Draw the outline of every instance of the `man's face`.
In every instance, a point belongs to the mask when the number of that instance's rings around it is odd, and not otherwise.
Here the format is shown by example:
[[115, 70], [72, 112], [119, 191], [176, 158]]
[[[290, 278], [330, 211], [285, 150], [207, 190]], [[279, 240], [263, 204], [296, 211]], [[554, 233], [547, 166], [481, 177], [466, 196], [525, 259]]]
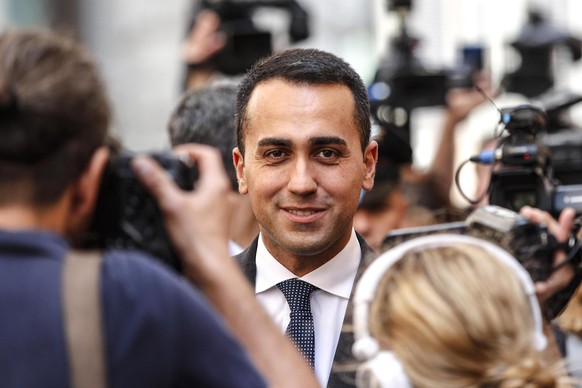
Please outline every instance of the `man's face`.
[[377, 156], [377, 143], [371, 142], [362, 154], [359, 132], [354, 122], [354, 101], [349, 88], [342, 85], [297, 85], [274, 79], [259, 84], [252, 93], [247, 109], [248, 122], [244, 137], [245, 153], [244, 157], [235, 149], [234, 156], [241, 194], [250, 194], [253, 209], [260, 225], [265, 245], [274, 257], [283, 262], [289, 258], [308, 257], [319, 266], [337, 254], [349, 239], [361, 188], [368, 190], [372, 188]]

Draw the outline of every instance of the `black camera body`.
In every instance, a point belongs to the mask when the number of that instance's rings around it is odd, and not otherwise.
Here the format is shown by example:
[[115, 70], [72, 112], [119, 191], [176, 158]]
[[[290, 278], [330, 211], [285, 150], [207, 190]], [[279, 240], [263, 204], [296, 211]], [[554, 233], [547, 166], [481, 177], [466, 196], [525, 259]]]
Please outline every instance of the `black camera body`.
[[531, 7], [528, 13], [527, 20], [518, 36], [510, 45], [514, 49], [521, 59], [517, 68], [505, 75], [502, 80], [502, 87], [509, 92], [519, 93], [528, 98], [533, 98], [542, 94], [553, 88], [555, 84], [555, 74], [553, 54], [558, 47], [565, 48], [571, 55], [571, 61], [579, 61], [582, 57], [582, 40], [550, 22], [540, 10]]
[[573, 207], [578, 214], [582, 214], [582, 152], [579, 148], [582, 144], [582, 130], [573, 129], [567, 130], [555, 129], [550, 133], [548, 126], [549, 118], [555, 115], [554, 111], [561, 111], [572, 104], [571, 101], [581, 101], [580, 96], [575, 96], [559, 107], [550, 107], [549, 111], [533, 105], [523, 105], [501, 110], [500, 124], [509, 134], [500, 139], [492, 159], [498, 164], [492, 173], [489, 189], [489, 203], [517, 211], [526, 205], [546, 210], [556, 217], [565, 207]]
[[[121, 152], [112, 154], [104, 172], [90, 231], [86, 243], [86, 247], [109, 248], [126, 248], [143, 250], [160, 259], [178, 272], [182, 271], [181, 263], [167, 234], [163, 224], [164, 220], [154, 199], [140, 183], [131, 167], [132, 153]], [[161, 165], [180, 188], [184, 190], [192, 190], [194, 184], [198, 177], [198, 172], [195, 166], [180, 159], [169, 153], [152, 153], [148, 154]]]
[[426, 66], [416, 54], [416, 50], [420, 44], [421, 40], [410, 33], [407, 22], [407, 18], [413, 7], [413, 0], [387, 0], [387, 7], [389, 12], [395, 12], [399, 19], [399, 33], [389, 40], [389, 50], [379, 62], [374, 78], [368, 89], [371, 113], [374, 120], [382, 127], [410, 144], [411, 122], [411, 115], [415, 109], [425, 107], [446, 106], [446, 94], [453, 88], [469, 88], [474, 86], [474, 78], [484, 67], [484, 48], [480, 45], [472, 45], [463, 47], [459, 52], [459, 58], [453, 66], [445, 68]]
[[487, 205], [474, 210], [464, 221], [414, 228], [401, 229], [390, 232], [385, 238], [382, 245], [382, 251], [387, 250], [409, 239], [426, 235], [440, 233], [452, 233], [469, 235], [489, 241], [503, 248], [512, 254], [528, 272], [534, 281], [545, 281], [556, 268], [553, 264], [553, 258], [557, 249], [565, 249], [569, 254], [569, 261], [577, 270], [576, 276], [568, 286], [545, 302], [542, 306], [543, 313], [550, 319], [554, 318], [563, 310], [582, 279], [582, 272], [580, 266], [581, 257], [579, 243], [575, 237], [577, 230], [573, 231], [572, 236], [566, 244], [558, 244], [554, 237], [549, 233], [545, 225], [538, 225], [530, 222], [524, 217], [513, 211], [503, 207], [492, 205]]
[[548, 175], [548, 161], [549, 149], [539, 141], [538, 135], [546, 130], [547, 118], [545, 111], [538, 107], [531, 105], [522, 105], [502, 110], [500, 124], [509, 134], [501, 139], [498, 143], [495, 155], [499, 168], [493, 171], [490, 184], [489, 203], [516, 210], [525, 205], [546, 209], [551, 208], [551, 181]]

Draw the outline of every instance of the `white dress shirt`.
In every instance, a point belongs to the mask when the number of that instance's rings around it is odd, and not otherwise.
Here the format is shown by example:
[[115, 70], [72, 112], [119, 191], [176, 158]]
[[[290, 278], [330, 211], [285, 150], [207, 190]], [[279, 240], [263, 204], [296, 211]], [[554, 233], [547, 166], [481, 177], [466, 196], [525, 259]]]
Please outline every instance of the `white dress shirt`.
[[[320, 384], [325, 387], [328, 381], [346, 310], [361, 256], [361, 249], [354, 230], [348, 243], [340, 253], [322, 266], [300, 278], [305, 281], [319, 288], [311, 294], [311, 308], [314, 320], [315, 336], [315, 374]], [[277, 288], [276, 284], [285, 280], [298, 277], [281, 265], [267, 250], [260, 235], [259, 236], [256, 259], [257, 273], [255, 290], [259, 301], [284, 333], [289, 323], [290, 308], [282, 292]]]
[[244, 250], [243, 248], [233, 241], [231, 240], [229, 240], [229, 252], [231, 256], [234, 256], [238, 254]]

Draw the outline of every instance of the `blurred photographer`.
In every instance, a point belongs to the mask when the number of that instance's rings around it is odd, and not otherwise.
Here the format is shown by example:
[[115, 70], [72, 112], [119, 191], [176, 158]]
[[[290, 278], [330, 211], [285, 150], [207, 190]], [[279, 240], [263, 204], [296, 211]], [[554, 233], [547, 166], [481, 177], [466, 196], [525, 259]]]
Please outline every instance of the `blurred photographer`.
[[[229, 206], [217, 205], [216, 198], [228, 190], [228, 183], [216, 152], [200, 146], [186, 149], [188, 156], [198, 164], [201, 176], [195, 191], [182, 193], [152, 160], [136, 160], [136, 171], [154, 193], [164, 211], [169, 232], [184, 261], [187, 275], [195, 281], [207, 297], [146, 254], [137, 251], [107, 250], [94, 253], [73, 250], [84, 237], [91, 219], [103, 171], [108, 159], [108, 149], [105, 145], [111, 113], [105, 90], [93, 59], [82, 47], [70, 40], [52, 33], [28, 30], [11, 30], [0, 35], [0, 179], [0, 311], [3, 316], [0, 353], [2, 385], [15, 387], [84, 386], [141, 387], [200, 386], [297, 386], [296, 377], [305, 385], [315, 386], [313, 375], [251, 296], [252, 292], [228, 255], [224, 222], [230, 215]], [[225, 322], [217, 315], [216, 310], [224, 314]]]
[[210, 64], [209, 60], [225, 46], [226, 42], [226, 35], [219, 30], [220, 24], [220, 17], [215, 11], [208, 9], [200, 11], [196, 16], [182, 45], [182, 59], [186, 65], [186, 71], [184, 83], [184, 90], [197, 89], [206, 85], [216, 78], [220, 75], [219, 70]]
[[[401, 227], [409, 210], [409, 204], [402, 190], [401, 185], [398, 168], [383, 160], [379, 159], [375, 178], [374, 187], [369, 191], [363, 191], [361, 195], [357, 210], [354, 216], [354, 228], [376, 252], [380, 252], [382, 243], [388, 232]], [[378, 147], [382, 147], [381, 140]]]
[[230, 222], [230, 255], [238, 254], [252, 242], [259, 232], [259, 227], [251, 207], [248, 197], [239, 194], [236, 173], [232, 160], [232, 150], [236, 147], [235, 114], [236, 84], [232, 83], [227, 84], [217, 83], [184, 93], [171, 115], [168, 126], [168, 132], [172, 147], [190, 143], [206, 144], [217, 148], [221, 153], [223, 164], [230, 180], [232, 190], [224, 197], [234, 202], [233, 213]]
[[[448, 91], [446, 96], [447, 104], [440, 138], [435, 156], [428, 170], [423, 172], [413, 168], [411, 161], [413, 152], [410, 145], [404, 141], [388, 127], [383, 128], [375, 138], [379, 145], [379, 154], [374, 188], [363, 193], [354, 220], [354, 227], [375, 250], [380, 252], [383, 239], [391, 231], [395, 229], [424, 226], [453, 221], [465, 217], [464, 211], [453, 206], [450, 200], [450, 193], [454, 175], [455, 135], [460, 125], [474, 109], [484, 101], [483, 95], [475, 89], [466, 89], [456, 88]], [[475, 81], [483, 90], [491, 91], [491, 85], [487, 76], [480, 74]]]
[[[555, 237], [558, 242], [564, 242], [570, 237], [573, 227], [576, 212], [571, 208], [564, 209], [559, 216], [558, 220], [554, 219], [550, 213], [528, 206], [524, 206], [519, 213], [533, 223], [546, 225], [550, 233]], [[536, 283], [536, 293], [542, 302], [564, 288], [571, 282], [574, 277], [576, 270], [572, 265], [564, 265], [552, 273], [546, 281]], [[556, 252], [553, 261], [554, 266], [558, 266], [567, 259], [567, 253], [562, 248]]]
[[254, 0], [250, 1], [230, 0], [194, 0], [192, 4], [191, 19], [188, 24], [187, 35], [183, 43], [182, 59], [186, 67], [184, 82], [184, 90], [196, 89], [204, 86], [217, 79], [238, 79], [258, 60], [273, 53], [275, 38], [273, 32], [260, 26], [255, 20], [257, 11], [277, 9], [285, 11], [289, 16], [289, 25], [284, 37], [291, 43], [299, 42], [309, 37], [309, 14], [297, 0]]

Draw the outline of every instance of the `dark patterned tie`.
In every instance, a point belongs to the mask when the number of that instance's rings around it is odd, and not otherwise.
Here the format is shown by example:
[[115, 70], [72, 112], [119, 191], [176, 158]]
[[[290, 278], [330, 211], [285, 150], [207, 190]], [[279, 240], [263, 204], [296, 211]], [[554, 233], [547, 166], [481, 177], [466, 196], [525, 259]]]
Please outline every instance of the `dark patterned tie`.
[[314, 351], [315, 339], [314, 323], [310, 305], [310, 294], [318, 288], [300, 279], [290, 279], [277, 284], [277, 286], [283, 293], [290, 307], [290, 321], [286, 333], [309, 364], [313, 370], [315, 362], [315, 355]]

